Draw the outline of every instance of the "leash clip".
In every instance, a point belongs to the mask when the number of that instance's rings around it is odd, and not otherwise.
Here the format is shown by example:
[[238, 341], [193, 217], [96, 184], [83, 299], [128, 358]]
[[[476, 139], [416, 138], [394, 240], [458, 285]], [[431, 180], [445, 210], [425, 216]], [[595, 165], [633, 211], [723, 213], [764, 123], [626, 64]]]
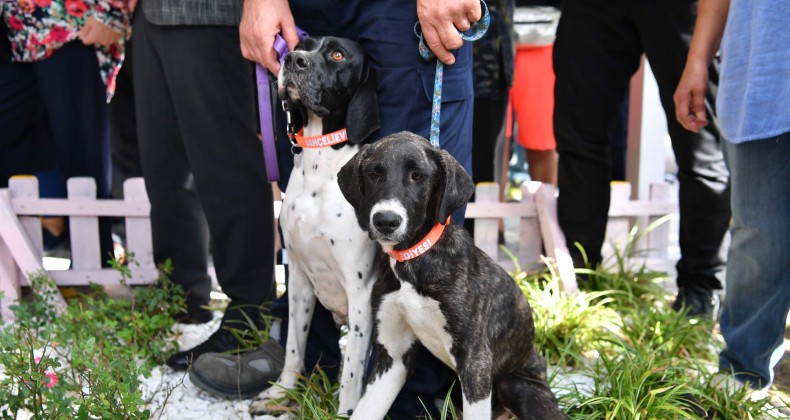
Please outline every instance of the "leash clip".
[[291, 114], [290, 110], [286, 109], [285, 102], [286, 101], [282, 101], [282, 106], [286, 116], [286, 120], [287, 134], [289, 139], [291, 143], [291, 155], [297, 155], [301, 148], [295, 140], [296, 133], [293, 124], [291, 120]]

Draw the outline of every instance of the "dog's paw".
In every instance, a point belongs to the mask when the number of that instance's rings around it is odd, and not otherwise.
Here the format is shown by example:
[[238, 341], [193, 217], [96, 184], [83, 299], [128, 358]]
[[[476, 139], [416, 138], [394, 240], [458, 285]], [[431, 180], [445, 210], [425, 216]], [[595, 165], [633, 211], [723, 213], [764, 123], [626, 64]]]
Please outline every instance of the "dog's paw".
[[254, 397], [249, 410], [251, 416], [276, 415], [287, 411], [291, 401], [285, 399], [286, 394], [284, 389], [275, 384], [271, 387]]

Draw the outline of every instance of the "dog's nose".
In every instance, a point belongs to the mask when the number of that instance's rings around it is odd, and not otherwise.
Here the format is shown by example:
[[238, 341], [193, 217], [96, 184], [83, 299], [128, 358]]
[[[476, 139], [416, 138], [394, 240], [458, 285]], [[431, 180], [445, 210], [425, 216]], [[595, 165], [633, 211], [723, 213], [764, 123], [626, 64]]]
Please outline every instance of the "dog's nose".
[[398, 214], [394, 212], [388, 211], [381, 211], [383, 212], [378, 212], [373, 215], [372, 221], [376, 229], [380, 232], [384, 234], [391, 234], [401, 225], [402, 221], [402, 217]]
[[284, 63], [287, 66], [294, 69], [303, 69], [309, 67], [309, 61], [303, 55], [296, 53], [290, 53], [285, 56]]

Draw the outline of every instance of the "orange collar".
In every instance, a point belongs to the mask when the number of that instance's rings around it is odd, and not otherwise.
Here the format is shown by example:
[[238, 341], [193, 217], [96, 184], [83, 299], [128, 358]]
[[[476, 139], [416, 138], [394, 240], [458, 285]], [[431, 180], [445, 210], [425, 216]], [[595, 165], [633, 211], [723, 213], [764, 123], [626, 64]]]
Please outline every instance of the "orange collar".
[[307, 137], [302, 136], [303, 130], [300, 130], [299, 133], [291, 136], [301, 148], [322, 148], [342, 143], [348, 140], [347, 132], [345, 128], [334, 132], [333, 132], [317, 136]]
[[411, 248], [404, 250], [394, 250], [388, 253], [390, 256], [400, 262], [402, 262], [416, 258], [428, 251], [436, 242], [441, 236], [444, 231], [447, 224], [449, 224], [450, 219], [449, 216], [445, 224], [437, 223], [421, 241]]

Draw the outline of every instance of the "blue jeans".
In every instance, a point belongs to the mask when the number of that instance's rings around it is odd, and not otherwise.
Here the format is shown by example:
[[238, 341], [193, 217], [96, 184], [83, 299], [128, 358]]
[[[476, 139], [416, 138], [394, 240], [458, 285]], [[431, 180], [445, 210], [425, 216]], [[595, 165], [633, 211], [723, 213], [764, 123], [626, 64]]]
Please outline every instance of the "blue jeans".
[[732, 240], [727, 261], [726, 298], [721, 318], [721, 328], [727, 347], [720, 355], [720, 369], [735, 372], [737, 380], [751, 382], [753, 387], [768, 387], [774, 380], [773, 368], [784, 353], [784, 337], [786, 320], [790, 305], [790, 235], [790, 137], [790, 132], [776, 137], [737, 144], [725, 143], [725, 154], [731, 174], [732, 191], [731, 200], [733, 220], [731, 228]]

